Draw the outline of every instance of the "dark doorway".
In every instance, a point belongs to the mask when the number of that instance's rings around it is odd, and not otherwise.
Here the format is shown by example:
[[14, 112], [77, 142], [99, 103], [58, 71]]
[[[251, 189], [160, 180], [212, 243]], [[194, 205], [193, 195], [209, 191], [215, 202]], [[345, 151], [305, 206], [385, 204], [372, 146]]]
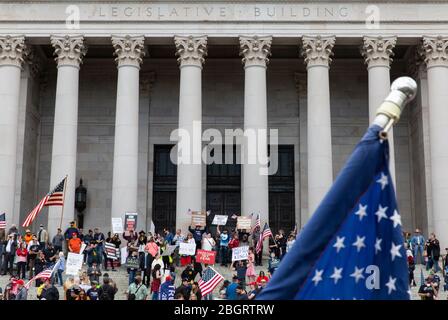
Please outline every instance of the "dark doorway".
[[294, 187], [295, 183], [294, 174], [294, 145], [278, 145], [278, 171], [273, 175], [269, 176], [269, 225], [272, 231], [276, 233], [279, 229], [283, 229], [286, 232], [292, 231], [295, 226], [295, 196]]
[[155, 232], [162, 232], [164, 228], [168, 228], [172, 231], [174, 231], [176, 224], [176, 202], [177, 166], [170, 160], [170, 152], [173, 145], [154, 145], [154, 168], [153, 191], [153, 207], [152, 220], [155, 226]]
[[207, 219], [207, 224], [211, 232], [216, 232], [216, 226], [212, 225], [213, 218], [215, 214], [229, 216], [228, 221], [225, 227], [230, 230], [236, 228], [236, 219], [232, 219], [231, 216], [236, 215], [240, 215], [241, 207], [241, 165], [237, 164], [236, 157], [237, 159], [236, 146], [233, 147], [233, 162], [225, 165], [225, 147], [222, 145], [222, 164], [217, 164], [215, 163], [207, 165], [207, 185], [206, 208], [212, 212]]

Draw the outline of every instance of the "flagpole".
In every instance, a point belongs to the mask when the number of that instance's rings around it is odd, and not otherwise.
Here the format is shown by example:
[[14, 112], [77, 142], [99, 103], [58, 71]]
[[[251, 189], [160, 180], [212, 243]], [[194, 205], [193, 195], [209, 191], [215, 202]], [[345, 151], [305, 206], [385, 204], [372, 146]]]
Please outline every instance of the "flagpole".
[[59, 227], [60, 230], [62, 226], [64, 212], [65, 202], [66, 184], [67, 186], [68, 175], [66, 175], [64, 185], [63, 199], [63, 203], [61, 211], [61, 217]]

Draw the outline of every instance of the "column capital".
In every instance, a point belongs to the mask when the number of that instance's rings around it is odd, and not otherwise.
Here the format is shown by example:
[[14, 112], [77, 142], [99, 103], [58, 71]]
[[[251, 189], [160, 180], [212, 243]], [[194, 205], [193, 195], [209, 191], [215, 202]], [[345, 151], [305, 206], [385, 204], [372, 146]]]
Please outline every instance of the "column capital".
[[269, 62], [269, 57], [271, 53], [272, 36], [265, 36], [261, 37], [257, 36], [239, 36], [240, 48], [240, 56], [243, 56], [242, 61], [245, 67], [254, 65], [259, 66], [265, 67]]
[[145, 54], [144, 49], [144, 36], [133, 36], [127, 35], [125, 36], [112, 36], [112, 44], [115, 50], [114, 54], [118, 57], [114, 60], [117, 62], [118, 67], [125, 66], [134, 66], [140, 69], [140, 64], [142, 63], [142, 59]]
[[397, 37], [393, 36], [384, 37], [380, 36], [363, 36], [363, 44], [361, 48], [361, 53], [365, 60], [365, 62], [368, 66], [368, 68], [377, 66], [390, 67], [394, 53], [393, 54], [393, 49], [395, 46], [397, 41]]
[[205, 58], [207, 55], [207, 36], [199, 36], [197, 37], [189, 35], [191, 36], [175, 36], [174, 40], [176, 48], [176, 55], [178, 57], [177, 61], [181, 67], [187, 65], [198, 66], [202, 68], [202, 64], [205, 62]]
[[439, 35], [440, 36], [427, 36], [423, 37], [422, 44], [422, 48], [421, 53], [428, 68], [438, 66], [448, 67], [448, 37], [444, 37]]
[[21, 68], [23, 62], [27, 52], [26, 53], [25, 36], [13, 36], [7, 35], [5, 36], [0, 36], [0, 66], [5, 65], [15, 66]]
[[302, 54], [307, 65], [307, 67], [318, 66], [323, 66], [328, 67], [332, 61], [331, 57], [333, 54], [332, 50], [335, 44], [336, 38], [335, 36], [327, 36], [323, 37], [319, 35], [317, 36], [302, 36]]
[[55, 48], [54, 55], [56, 55], [55, 61], [56, 61], [58, 67], [63, 66], [71, 66], [79, 68], [83, 58], [87, 52], [87, 48], [84, 42], [84, 37], [79, 35], [75, 36], [66, 35], [62, 36], [51, 36], [51, 45]]

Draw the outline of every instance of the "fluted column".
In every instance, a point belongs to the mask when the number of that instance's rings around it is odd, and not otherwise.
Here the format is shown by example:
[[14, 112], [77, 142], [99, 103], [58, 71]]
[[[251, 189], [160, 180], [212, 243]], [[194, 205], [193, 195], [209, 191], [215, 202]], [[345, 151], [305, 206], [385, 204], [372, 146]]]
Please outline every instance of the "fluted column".
[[137, 212], [138, 186], [138, 139], [139, 117], [139, 75], [140, 67], [144, 53], [144, 36], [138, 36], [134, 37], [128, 36], [112, 36], [112, 42], [115, 52], [118, 71], [115, 129], [113, 171], [112, 194], [111, 217], [124, 217], [125, 212]]
[[430, 153], [431, 169], [433, 225], [435, 229], [434, 231], [439, 239], [441, 248], [448, 247], [448, 215], [447, 210], [448, 188], [448, 80], [448, 37], [428, 37], [423, 37], [423, 54], [427, 68], [428, 86], [429, 122]]
[[51, 171], [49, 190], [55, 187], [66, 175], [68, 176], [66, 190], [63, 219], [61, 221], [61, 207], [49, 207], [48, 222], [48, 230], [52, 236], [56, 234], [57, 228], [61, 225], [64, 229], [74, 218], [74, 202], [76, 178], [77, 132], [78, 116], [79, 74], [80, 65], [86, 52], [86, 48], [84, 44], [84, 40], [82, 36], [67, 36], [51, 36], [51, 43], [54, 48], [55, 59], [57, 63], [57, 81], [55, 107], [53, 137]]
[[[267, 155], [267, 99], [266, 70], [271, 52], [272, 37], [240, 37], [240, 53], [244, 65], [245, 75], [244, 98], [244, 129], [246, 134], [245, 144], [243, 150], [242, 175], [242, 214], [247, 215], [254, 213], [260, 214], [262, 222], [269, 222], [269, 198], [268, 175], [263, 170], [266, 166], [265, 162]], [[255, 136], [255, 140], [251, 140], [252, 134]]]
[[6, 213], [7, 228], [9, 228], [13, 219], [14, 208], [15, 182], [16, 172], [18, 117], [19, 103], [20, 80], [22, 64], [24, 60], [25, 50], [25, 38], [22, 36], [0, 36], [0, 214], [4, 212]]
[[331, 61], [332, 49], [335, 43], [335, 37], [305, 36], [302, 39], [302, 51], [307, 67], [307, 134], [308, 156], [308, 197], [309, 215], [311, 216], [331, 186], [333, 179], [332, 156], [330, 99], [329, 82], [329, 65]]
[[[367, 65], [368, 72], [369, 108], [369, 124], [372, 123], [376, 115], [376, 111], [390, 91], [390, 65], [392, 61], [393, 52], [397, 39], [396, 37], [373, 37], [367, 36], [363, 38], [363, 44], [361, 51]], [[393, 180], [395, 183], [395, 160], [394, 151], [393, 128], [391, 128], [388, 133], [390, 155], [389, 168]]]

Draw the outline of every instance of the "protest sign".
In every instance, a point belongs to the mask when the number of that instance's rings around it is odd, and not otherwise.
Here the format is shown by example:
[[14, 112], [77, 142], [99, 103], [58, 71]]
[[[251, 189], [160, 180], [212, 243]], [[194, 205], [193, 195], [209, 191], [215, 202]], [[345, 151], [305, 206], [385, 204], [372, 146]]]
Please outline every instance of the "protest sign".
[[232, 249], [232, 261], [246, 260], [248, 259], [249, 251], [249, 246], [244, 246], [240, 247], [237, 247]]
[[173, 253], [177, 246], [175, 245], [167, 245], [165, 249], [162, 254], [162, 256], [169, 256]]
[[194, 243], [180, 243], [179, 250], [179, 254], [182, 255], [191, 255], [191, 256], [195, 255], [196, 249], [196, 244]]
[[137, 220], [138, 214], [136, 213], [125, 213], [125, 231], [129, 232], [130, 230], [135, 231], [137, 227]]
[[119, 234], [123, 233], [123, 222], [122, 218], [112, 218], [112, 233], [116, 233]]
[[228, 216], [226, 215], [215, 215], [213, 220], [212, 223], [214, 225], [226, 225], [228, 218]]
[[66, 269], [65, 271], [67, 275], [73, 275], [77, 276], [82, 267], [84, 256], [83, 254], [78, 254], [70, 252], [69, 251], [67, 258], [66, 265]]
[[215, 263], [216, 253], [215, 251], [211, 251], [198, 249], [196, 255], [196, 262], [212, 265]]
[[237, 219], [237, 229], [242, 230], [250, 230], [251, 228], [252, 221], [251, 217], [241, 216], [240, 215]]
[[83, 254], [84, 251], [87, 246], [85, 243], [82, 243], [81, 248], [79, 254]]
[[206, 218], [207, 216], [205, 211], [194, 211], [192, 212], [191, 225], [193, 228], [197, 226], [205, 227], [206, 225]]

